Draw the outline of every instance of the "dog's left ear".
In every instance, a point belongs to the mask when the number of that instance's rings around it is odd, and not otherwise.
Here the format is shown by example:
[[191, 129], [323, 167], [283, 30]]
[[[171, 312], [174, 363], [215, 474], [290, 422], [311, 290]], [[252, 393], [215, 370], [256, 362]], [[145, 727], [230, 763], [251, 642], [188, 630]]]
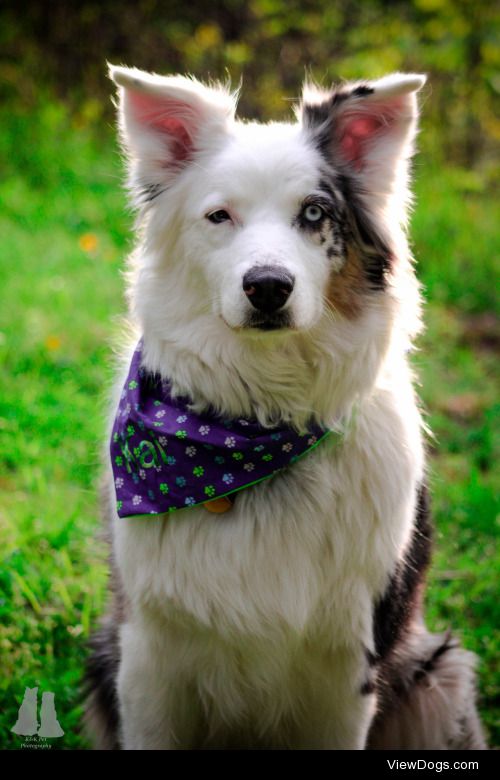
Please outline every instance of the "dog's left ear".
[[122, 143], [130, 161], [130, 172], [129, 183], [138, 203], [153, 199], [160, 192], [171, 184], [175, 177], [205, 148], [211, 148], [226, 131], [233, 120], [236, 106], [235, 96], [221, 86], [208, 87], [194, 79], [178, 76], [160, 76], [133, 69], [109, 65], [109, 75], [118, 87], [118, 116]]
[[426, 76], [415, 74], [393, 74], [377, 81], [354, 85], [347, 85], [330, 92], [320, 91], [313, 86], [305, 85], [300, 111], [300, 118], [304, 127], [325, 156], [339, 169], [361, 179], [365, 188], [372, 192], [389, 191], [400, 162], [407, 160], [412, 155], [418, 110], [415, 93], [425, 84]]

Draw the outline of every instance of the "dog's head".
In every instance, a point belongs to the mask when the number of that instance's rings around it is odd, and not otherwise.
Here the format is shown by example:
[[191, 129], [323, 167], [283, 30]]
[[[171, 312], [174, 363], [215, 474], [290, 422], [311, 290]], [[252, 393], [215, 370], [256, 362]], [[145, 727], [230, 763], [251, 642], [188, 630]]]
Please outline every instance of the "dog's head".
[[411, 153], [417, 113], [415, 93], [424, 84], [423, 76], [396, 74], [371, 83], [350, 85], [326, 93], [306, 86], [295, 124], [260, 124], [235, 121], [235, 96], [221, 87], [207, 87], [189, 78], [153, 76], [133, 69], [111, 67], [111, 76], [119, 86], [119, 110], [122, 138], [130, 160], [130, 185], [137, 205], [148, 214], [146, 265], [169, 267], [174, 273], [164, 275], [164, 306], [172, 305], [173, 298], [190, 313], [216, 316], [228, 328], [245, 335], [309, 330], [327, 314], [353, 320], [384, 291], [398, 262], [397, 236], [401, 213], [397, 199], [405, 199], [406, 163]]

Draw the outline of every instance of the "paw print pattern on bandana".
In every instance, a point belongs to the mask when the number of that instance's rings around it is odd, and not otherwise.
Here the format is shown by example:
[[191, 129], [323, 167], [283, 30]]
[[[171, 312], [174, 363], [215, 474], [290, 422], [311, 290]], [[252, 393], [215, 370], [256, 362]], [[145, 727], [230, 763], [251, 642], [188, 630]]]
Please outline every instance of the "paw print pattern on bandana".
[[191, 398], [171, 398], [169, 382], [147, 372], [141, 365], [141, 341], [135, 352], [119, 403], [111, 436], [110, 451], [119, 517], [139, 515], [156, 515], [200, 505], [212, 499], [235, 492], [269, 478], [315, 448], [331, 431], [311, 424], [303, 434], [285, 425], [272, 429], [261, 427], [256, 420], [249, 418], [224, 419], [211, 412], [199, 414], [190, 410]]

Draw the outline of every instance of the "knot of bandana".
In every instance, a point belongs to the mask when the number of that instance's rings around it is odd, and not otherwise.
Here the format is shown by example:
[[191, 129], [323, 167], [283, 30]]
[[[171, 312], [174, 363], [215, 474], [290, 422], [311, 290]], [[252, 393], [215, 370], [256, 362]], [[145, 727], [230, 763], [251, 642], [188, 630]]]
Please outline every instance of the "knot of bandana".
[[312, 424], [303, 434], [289, 427], [264, 428], [254, 419], [228, 419], [209, 413], [199, 415], [188, 409], [189, 398], [171, 398], [169, 382], [148, 372], [141, 365], [142, 342], [138, 343], [121, 396], [112, 432], [110, 448], [119, 517], [154, 515], [203, 504], [251, 486], [270, 477], [316, 447], [331, 431]]

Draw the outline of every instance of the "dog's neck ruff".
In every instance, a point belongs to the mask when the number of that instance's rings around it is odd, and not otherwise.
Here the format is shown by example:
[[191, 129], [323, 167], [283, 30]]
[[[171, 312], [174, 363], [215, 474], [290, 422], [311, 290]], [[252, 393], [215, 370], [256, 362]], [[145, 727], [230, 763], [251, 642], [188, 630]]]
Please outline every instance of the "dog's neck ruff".
[[290, 427], [265, 428], [254, 419], [228, 419], [211, 413], [197, 414], [189, 409], [190, 398], [172, 398], [169, 382], [142, 367], [142, 340], [134, 353], [122, 393], [113, 427], [110, 446], [118, 513], [120, 517], [156, 515], [213, 501], [272, 477], [278, 471], [294, 463], [298, 458], [310, 452], [333, 431], [310, 424], [306, 431], [299, 433]]

